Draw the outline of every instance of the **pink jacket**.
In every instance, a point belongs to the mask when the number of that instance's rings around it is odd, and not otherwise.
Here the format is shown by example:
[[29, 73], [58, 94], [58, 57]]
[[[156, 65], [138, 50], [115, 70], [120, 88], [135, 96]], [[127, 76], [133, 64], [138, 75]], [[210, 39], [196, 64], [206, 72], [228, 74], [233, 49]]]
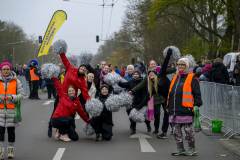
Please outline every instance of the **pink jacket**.
[[206, 67], [203, 67], [201, 72], [203, 73], [207, 70], [211, 70], [210, 69], [212, 65], [211, 64], [207, 64], [207, 65], [204, 66]]

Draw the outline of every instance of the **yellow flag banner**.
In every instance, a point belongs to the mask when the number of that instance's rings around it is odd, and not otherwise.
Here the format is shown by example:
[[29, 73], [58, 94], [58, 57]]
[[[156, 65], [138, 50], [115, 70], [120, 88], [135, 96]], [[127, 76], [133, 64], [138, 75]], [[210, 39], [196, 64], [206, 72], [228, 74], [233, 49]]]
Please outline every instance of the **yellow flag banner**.
[[57, 32], [67, 18], [67, 14], [63, 11], [61, 10], [57, 10], [59, 11], [56, 11], [53, 15], [48, 27], [44, 36], [43, 41], [39, 50], [37, 58], [43, 55], [47, 55], [47, 54], [52, 43], [54, 37]]

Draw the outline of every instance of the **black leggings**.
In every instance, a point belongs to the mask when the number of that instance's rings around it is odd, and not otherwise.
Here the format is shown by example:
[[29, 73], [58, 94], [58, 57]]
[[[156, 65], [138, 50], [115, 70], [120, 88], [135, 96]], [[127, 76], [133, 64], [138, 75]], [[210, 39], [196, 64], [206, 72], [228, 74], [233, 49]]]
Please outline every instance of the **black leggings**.
[[158, 131], [159, 130], [160, 120], [160, 106], [161, 108], [160, 104], [156, 104], [158, 105], [154, 105], [154, 116], [155, 120], [154, 123], [155, 131]]
[[[131, 123], [131, 128], [134, 130], [136, 130], [136, 122], [134, 122], [130, 117], [129, 119]], [[145, 121], [145, 122], [147, 126], [150, 125], [150, 121], [146, 120]], [[127, 111], [128, 117], [132, 109], [128, 110]]]
[[[48, 130], [52, 130], [52, 126], [51, 121], [53, 115], [56, 109], [59, 102], [59, 97], [57, 94], [54, 104], [54, 109], [52, 115], [51, 115], [48, 128], [50, 129]], [[75, 120], [75, 115], [74, 113], [71, 117], [73, 118], [73, 122], [72, 125], [73, 129], [76, 129]]]
[[59, 133], [63, 135], [66, 134], [68, 134], [69, 138], [74, 141], [76, 141], [80, 138], [79, 137], [77, 133], [74, 128], [70, 125], [73, 123], [73, 118], [69, 116], [64, 116], [66, 117], [60, 117], [52, 118], [51, 122], [53, 127], [59, 129]]
[[[112, 136], [112, 133], [111, 133], [110, 133], [106, 130], [103, 128], [104, 123], [102, 119], [101, 114], [100, 116], [92, 118], [90, 121], [91, 126], [92, 126], [96, 133], [97, 134], [102, 134], [102, 138], [106, 140], [111, 140]], [[111, 127], [111, 132], [112, 132], [112, 128]]]
[[[8, 135], [8, 142], [15, 142], [15, 127], [7, 127]], [[4, 127], [0, 126], [0, 141], [4, 141], [5, 137], [4, 139], [5, 131], [6, 127]]]

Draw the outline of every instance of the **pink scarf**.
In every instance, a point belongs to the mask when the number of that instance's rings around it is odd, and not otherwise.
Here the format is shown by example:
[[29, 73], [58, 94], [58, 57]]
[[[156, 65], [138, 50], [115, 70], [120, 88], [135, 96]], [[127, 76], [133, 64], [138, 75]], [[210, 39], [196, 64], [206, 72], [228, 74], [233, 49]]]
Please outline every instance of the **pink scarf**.
[[[150, 121], [154, 121], [155, 120], [154, 115], [154, 96], [152, 96], [152, 97], [148, 102], [148, 118], [146, 118]], [[149, 77], [148, 79], [148, 84], [149, 82]]]
[[105, 73], [102, 71], [101, 70], [100, 77], [100, 87], [102, 85], [104, 80], [104, 76], [107, 74]]

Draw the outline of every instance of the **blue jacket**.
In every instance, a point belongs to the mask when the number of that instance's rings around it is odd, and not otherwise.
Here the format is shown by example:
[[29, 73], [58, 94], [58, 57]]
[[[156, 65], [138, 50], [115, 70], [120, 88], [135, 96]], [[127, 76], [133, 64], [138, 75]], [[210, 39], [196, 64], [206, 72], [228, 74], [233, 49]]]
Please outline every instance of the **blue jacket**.
[[[133, 73], [131, 74], [129, 74], [123, 77], [125, 80], [129, 82], [130, 81], [133, 79]], [[130, 89], [128, 88], [126, 88], [126, 91], [130, 91]]]
[[115, 72], [121, 76], [121, 74], [120, 69], [119, 71], [116, 67]]
[[30, 81], [30, 72], [31, 68], [29, 67], [27, 67], [25, 71], [25, 77], [27, 81]]

